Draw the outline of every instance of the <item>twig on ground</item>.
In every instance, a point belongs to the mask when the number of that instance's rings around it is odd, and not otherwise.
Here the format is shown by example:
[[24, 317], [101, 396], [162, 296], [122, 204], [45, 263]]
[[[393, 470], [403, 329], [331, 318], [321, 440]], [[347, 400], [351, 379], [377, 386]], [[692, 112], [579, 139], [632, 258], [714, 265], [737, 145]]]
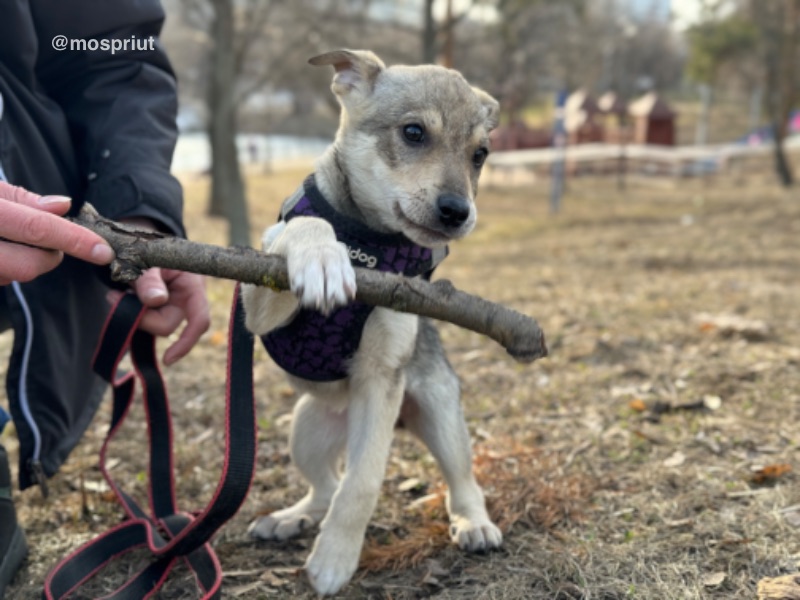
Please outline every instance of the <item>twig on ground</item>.
[[[147, 268], [160, 267], [185, 271], [269, 287], [276, 290], [289, 290], [289, 285], [285, 259], [281, 256], [266, 254], [250, 248], [240, 247], [225, 248], [196, 242], [130, 227], [102, 218], [91, 205], [85, 205], [73, 221], [93, 231], [108, 241], [118, 256], [112, 265], [112, 277], [119, 281], [133, 281]], [[548, 355], [544, 335], [534, 319], [508, 308], [458, 290], [447, 280], [438, 280], [433, 283], [420, 279], [356, 268], [357, 301], [445, 321], [488, 336], [499, 343], [519, 362], [530, 362]]]

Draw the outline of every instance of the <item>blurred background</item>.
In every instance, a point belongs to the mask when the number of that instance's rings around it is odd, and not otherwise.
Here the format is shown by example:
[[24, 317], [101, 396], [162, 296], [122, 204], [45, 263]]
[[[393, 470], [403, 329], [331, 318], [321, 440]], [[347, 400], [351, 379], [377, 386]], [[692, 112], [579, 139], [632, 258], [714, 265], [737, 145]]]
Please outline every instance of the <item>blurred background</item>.
[[333, 137], [338, 120], [338, 105], [329, 90], [331, 72], [308, 66], [308, 57], [341, 47], [372, 49], [388, 63], [438, 63], [455, 68], [499, 99], [504, 112], [485, 179], [492, 184], [530, 185], [549, 194], [552, 211], [559, 211], [565, 178], [588, 174], [616, 176], [620, 189], [633, 180], [714, 176], [725, 173], [743, 177], [770, 164], [780, 185], [792, 186], [791, 150], [800, 140], [800, 115], [797, 111], [800, 1], [788, 0], [393, 0], [164, 0], [169, 17], [162, 37], [179, 78], [181, 138], [174, 161], [174, 171], [210, 177], [208, 213], [230, 222], [230, 243], [250, 244], [245, 170], [267, 172], [317, 157]]

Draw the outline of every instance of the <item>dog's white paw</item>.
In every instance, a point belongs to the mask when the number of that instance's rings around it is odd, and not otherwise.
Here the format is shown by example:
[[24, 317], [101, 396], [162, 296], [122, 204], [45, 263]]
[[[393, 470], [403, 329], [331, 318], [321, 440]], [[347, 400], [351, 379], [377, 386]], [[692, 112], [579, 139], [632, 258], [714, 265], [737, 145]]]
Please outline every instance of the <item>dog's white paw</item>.
[[315, 526], [317, 521], [309, 515], [305, 514], [288, 515], [284, 517], [278, 517], [278, 512], [274, 514], [260, 517], [249, 526], [248, 531], [251, 537], [264, 540], [286, 540], [297, 536]]
[[471, 552], [480, 552], [501, 547], [503, 539], [502, 533], [498, 527], [487, 518], [469, 519], [465, 517], [456, 516], [451, 519], [450, 531], [452, 541], [462, 549]]
[[355, 297], [356, 287], [355, 273], [351, 264], [345, 244], [333, 241], [320, 243], [296, 248], [287, 252], [287, 265], [291, 289], [298, 298], [303, 307], [318, 310], [324, 314], [328, 314], [336, 308], [345, 305]]
[[361, 546], [361, 540], [351, 540], [341, 536], [334, 536], [324, 530], [317, 538], [313, 550], [306, 563], [305, 567], [310, 581], [315, 590], [322, 595], [335, 594], [348, 583], [357, 569]]
[[268, 540], [284, 540], [295, 537], [317, 525], [324, 517], [327, 511], [327, 503], [315, 502], [311, 493], [294, 505], [259, 518], [250, 525], [248, 532], [253, 538]]

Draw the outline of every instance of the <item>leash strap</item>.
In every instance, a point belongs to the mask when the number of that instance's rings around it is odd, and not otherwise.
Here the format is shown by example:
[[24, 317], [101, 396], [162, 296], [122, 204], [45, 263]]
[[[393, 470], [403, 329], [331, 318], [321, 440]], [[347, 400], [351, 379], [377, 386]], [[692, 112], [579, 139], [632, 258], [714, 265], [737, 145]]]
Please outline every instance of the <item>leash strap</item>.
[[[209, 542], [215, 532], [236, 513], [247, 495], [254, 474], [256, 443], [256, 425], [253, 386], [253, 336], [244, 328], [244, 318], [237, 285], [230, 321], [227, 369], [225, 429], [226, 438], [225, 459], [221, 477], [212, 500], [199, 515], [177, 510], [173, 470], [172, 428], [167, 391], [158, 366], [153, 335], [136, 330], [145, 310], [134, 295], [126, 293], [112, 311], [104, 329], [94, 360], [94, 370], [113, 385], [113, 407], [110, 428], [100, 453], [100, 469], [126, 513], [127, 520], [85, 544], [59, 563], [46, 577], [43, 594], [44, 600], [62, 600], [98, 573], [110, 562], [134, 550], [145, 548], [152, 554], [152, 561], [123, 585], [104, 598], [111, 600], [142, 600], [152, 597], [164, 583], [178, 560], [183, 560], [193, 573], [204, 600], [221, 599], [222, 568]], [[149, 467], [148, 512], [114, 482], [106, 469], [106, 455], [109, 445], [125, 420], [135, 395], [135, 381], [141, 381], [147, 418], [150, 458]], [[126, 374], [118, 372], [119, 363], [128, 351], [135, 370]]]

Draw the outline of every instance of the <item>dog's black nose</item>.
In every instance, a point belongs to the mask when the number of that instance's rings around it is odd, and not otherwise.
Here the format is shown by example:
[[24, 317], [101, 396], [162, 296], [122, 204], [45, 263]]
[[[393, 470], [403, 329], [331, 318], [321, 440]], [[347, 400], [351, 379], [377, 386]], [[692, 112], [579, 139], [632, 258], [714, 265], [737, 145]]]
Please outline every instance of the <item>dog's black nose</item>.
[[466, 198], [453, 194], [443, 194], [437, 198], [437, 207], [440, 221], [444, 226], [453, 228], [461, 226], [468, 218], [470, 214], [470, 204]]

